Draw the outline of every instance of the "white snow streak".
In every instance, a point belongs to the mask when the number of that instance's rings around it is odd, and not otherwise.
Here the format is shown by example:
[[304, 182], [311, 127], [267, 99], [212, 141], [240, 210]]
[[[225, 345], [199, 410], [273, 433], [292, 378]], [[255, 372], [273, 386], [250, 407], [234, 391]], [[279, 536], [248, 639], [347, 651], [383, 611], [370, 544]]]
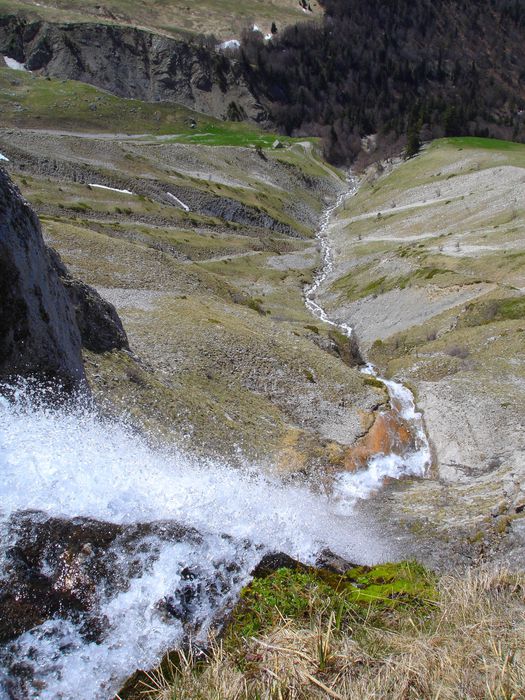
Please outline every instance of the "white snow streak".
[[171, 193], [167, 191], [166, 195], [181, 207], [184, 211], [188, 212], [190, 211], [190, 207], [183, 202], [177, 197]]
[[124, 194], [130, 195], [134, 195], [134, 193], [126, 189], [119, 189], [106, 186], [99, 184], [89, 183], [89, 186], [92, 187], [103, 189]]

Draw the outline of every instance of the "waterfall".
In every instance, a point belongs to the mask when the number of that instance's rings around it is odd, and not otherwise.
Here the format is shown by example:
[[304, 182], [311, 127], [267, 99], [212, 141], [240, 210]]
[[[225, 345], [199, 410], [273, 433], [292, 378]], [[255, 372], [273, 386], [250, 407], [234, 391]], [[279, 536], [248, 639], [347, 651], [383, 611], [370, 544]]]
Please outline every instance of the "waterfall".
[[81, 400], [68, 407], [49, 407], [32, 389], [18, 389], [12, 402], [0, 398], [0, 467], [2, 472], [0, 510], [0, 584], [2, 596], [18, 591], [18, 603], [35, 579], [36, 590], [53, 602], [59, 595], [61, 606], [44, 621], [37, 620], [1, 647], [0, 697], [42, 700], [77, 700], [81, 688], [82, 700], [107, 700], [135, 668], [149, 668], [157, 664], [166, 650], [177, 647], [187, 636], [203, 641], [211, 625], [232, 606], [252, 569], [267, 551], [281, 551], [309, 563], [324, 546], [348, 559], [370, 564], [388, 558], [387, 548], [350, 513], [341, 514], [328, 497], [266, 475], [254, 464], [240, 471], [220, 462], [194, 459], [176, 450], [153, 448], [121, 422], [105, 420]]
[[[81, 397], [67, 405], [53, 404], [29, 383], [9, 390], [10, 400], [0, 397], [0, 613], [10, 612], [0, 629], [0, 698], [12, 700], [78, 700], [107, 700], [136, 668], [150, 669], [161, 660], [163, 654], [188, 640], [204, 643], [211, 628], [225, 618], [264, 553], [279, 551], [311, 564], [325, 547], [346, 559], [371, 564], [391, 558], [396, 552], [354, 512], [354, 503], [378, 488], [386, 476], [423, 475], [430, 462], [430, 450], [411, 392], [399, 383], [383, 379], [393, 408], [411, 427], [414, 447], [407, 454], [374, 455], [365, 471], [337, 475], [332, 494], [316, 493], [302, 485], [285, 482], [264, 472], [259, 464], [247, 464], [240, 471], [216, 460], [197, 459], [176, 449], [155, 447], [121, 421], [105, 419]], [[315, 298], [334, 265], [327, 233], [334, 210], [353, 192], [352, 188], [324, 212], [318, 234], [322, 249], [322, 268], [305, 294], [306, 306], [319, 318], [350, 336], [351, 327], [330, 318]], [[362, 371], [378, 375], [369, 365]]]

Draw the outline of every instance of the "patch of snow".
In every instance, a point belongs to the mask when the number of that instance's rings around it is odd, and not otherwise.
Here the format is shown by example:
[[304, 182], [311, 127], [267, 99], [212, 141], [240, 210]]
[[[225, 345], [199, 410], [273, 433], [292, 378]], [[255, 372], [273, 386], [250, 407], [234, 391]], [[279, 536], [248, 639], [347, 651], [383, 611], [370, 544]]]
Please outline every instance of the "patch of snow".
[[10, 69], [28, 72], [24, 64], [19, 62], [18, 61], [14, 59], [4, 55], [3, 58], [7, 67], [12, 68]]
[[264, 39], [266, 42], [271, 40], [273, 37], [274, 36], [270, 33], [264, 36]]
[[240, 48], [240, 41], [236, 39], [230, 39], [219, 44], [217, 48], [220, 50], [235, 50]]
[[89, 183], [89, 187], [93, 187], [107, 190], [124, 194], [133, 195], [134, 195], [134, 193], [128, 190], [124, 189], [119, 189], [106, 186], [99, 184]]
[[190, 208], [178, 198], [170, 192], [166, 192], [167, 196], [174, 201], [183, 209], [187, 212], [189, 212]]
[[9, 160], [6, 156], [1, 153], [0, 154], [0, 161], [4, 161], [9, 162]]
[[252, 31], [255, 32], [261, 32], [260, 27], [259, 29], [258, 25], [254, 24], [252, 28]]

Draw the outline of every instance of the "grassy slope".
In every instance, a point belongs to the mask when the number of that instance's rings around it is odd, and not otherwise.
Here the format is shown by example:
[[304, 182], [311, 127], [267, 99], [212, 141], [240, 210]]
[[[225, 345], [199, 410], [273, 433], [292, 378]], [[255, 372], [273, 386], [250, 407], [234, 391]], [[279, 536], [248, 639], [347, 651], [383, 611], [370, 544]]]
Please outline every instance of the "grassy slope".
[[523, 577], [500, 571], [476, 570], [467, 574], [435, 578], [416, 564], [404, 563], [380, 565], [369, 570], [352, 570], [343, 577], [316, 570], [293, 571], [281, 569], [262, 580], [256, 580], [244, 591], [222, 643], [215, 645], [206, 659], [180, 654], [169, 655], [159, 669], [146, 677], [138, 675], [120, 694], [124, 700], [138, 699], [146, 684], [155, 700], [174, 700], [181, 698], [244, 700], [261, 697], [309, 699], [330, 697], [339, 700], [462, 698], [480, 699], [520, 697], [524, 682]]
[[22, 128], [59, 128], [63, 130], [102, 133], [112, 130], [121, 134], [173, 136], [173, 141], [210, 145], [251, 146], [270, 147], [277, 137], [284, 143], [292, 143], [296, 140], [262, 131], [244, 123], [225, 122], [193, 112], [179, 105], [163, 103], [147, 103], [136, 100], [119, 98], [81, 82], [40, 77], [27, 72], [0, 67], [0, 111], [2, 115], [2, 126]]
[[232, 0], [200, 0], [196, 3], [185, 0], [147, 0], [107, 0], [102, 6], [96, 2], [80, 2], [80, 0], [57, 0], [51, 7], [43, 3], [37, 4], [28, 0], [0, 0], [0, 13], [24, 13], [31, 17], [37, 17], [52, 21], [71, 22], [96, 21], [129, 24], [172, 35], [189, 32], [199, 34], [215, 34], [218, 38], [227, 39], [239, 37], [243, 29], [257, 24], [264, 33], [269, 33], [272, 22], [276, 22], [278, 28], [312, 17], [319, 17], [322, 13], [316, 1], [312, 0], [311, 5], [313, 12], [305, 14], [301, 9], [297, 0], [254, 0], [239, 3]]
[[437, 453], [437, 468], [442, 481], [414, 484], [398, 494], [392, 510], [402, 510], [413, 528], [425, 533], [430, 522], [434, 532], [467, 529], [467, 537], [482, 549], [492, 537], [514, 532], [522, 517], [523, 469], [520, 459], [525, 377], [524, 335], [525, 327], [525, 210], [523, 203], [525, 176], [525, 145], [481, 139], [460, 138], [435, 141], [417, 157], [395, 168], [389, 175], [365, 181], [359, 193], [340, 216], [343, 227], [337, 239], [339, 269], [344, 273], [332, 283], [330, 304], [341, 309], [367, 341], [369, 356], [387, 375], [401, 377], [414, 388]]
[[[336, 411], [343, 396], [353, 416], [349, 436], [361, 431], [361, 418], [351, 407], [353, 402], [364, 407], [377, 403], [376, 391], [365, 385], [358, 374], [318, 346], [328, 342], [329, 329], [317, 323], [315, 331], [302, 299], [303, 284], [311, 278], [317, 258], [311, 242], [312, 225], [296, 218], [296, 205], [320, 212], [324, 194], [340, 183], [339, 174], [320, 160], [310, 143], [258, 154], [252, 144], [269, 145], [272, 137], [239, 125], [198, 119], [196, 129], [189, 128], [187, 111], [115, 98], [79, 83], [50, 80], [6, 70], [0, 71], [0, 98], [7, 128], [0, 135], [0, 150], [11, 156], [10, 169], [25, 195], [40, 213], [48, 239], [76, 275], [103, 290], [103, 294], [116, 303], [130, 336], [132, 346], [146, 364], [138, 365], [125, 356], [87, 356], [87, 368], [98, 394], [115, 402], [132, 420], [197, 449], [249, 455], [256, 459], [270, 455], [288, 471], [325, 461], [319, 423], [308, 407], [315, 398]], [[93, 181], [134, 190], [136, 181], [189, 188], [194, 192], [232, 198], [292, 226], [303, 238], [296, 238], [182, 210], [152, 196], [132, 196], [94, 188], [73, 180], [72, 173], [91, 168]], [[62, 166], [62, 175], [42, 174], [34, 164], [29, 168], [16, 165], [24, 153]], [[112, 132], [149, 133], [143, 139], [97, 138], [110, 126]], [[213, 131], [216, 146], [197, 144]], [[174, 139], [155, 138], [161, 132], [174, 134]], [[84, 132], [84, 138], [59, 132]]]

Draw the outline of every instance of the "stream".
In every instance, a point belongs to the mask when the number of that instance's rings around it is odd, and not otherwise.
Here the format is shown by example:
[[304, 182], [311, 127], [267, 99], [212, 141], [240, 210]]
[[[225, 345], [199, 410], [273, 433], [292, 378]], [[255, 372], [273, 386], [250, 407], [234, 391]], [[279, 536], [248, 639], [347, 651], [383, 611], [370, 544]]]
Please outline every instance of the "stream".
[[[409, 390], [394, 381], [382, 380], [388, 389], [392, 406], [413, 428], [415, 449], [404, 455], [375, 455], [365, 471], [338, 475], [333, 494], [314, 493], [305, 486], [288, 484], [264, 473], [258, 464], [248, 464], [240, 471], [216, 460], [199, 460], [177, 450], [155, 447], [121, 421], [104, 419], [89, 401], [79, 396], [68, 405], [52, 405], [36, 386], [22, 383], [13, 390], [13, 401], [0, 397], [0, 696], [1, 700], [108, 700], [136, 668], [152, 669], [165, 653], [188, 640], [204, 644], [210, 629], [224, 620], [254, 567], [266, 553], [279, 551], [311, 564], [325, 547], [348, 560], [371, 564], [393, 557], [390, 545], [354, 513], [354, 502], [376, 490], [386, 476], [423, 475], [431, 456], [420, 417]], [[318, 235], [322, 249], [323, 266], [306, 295], [306, 305], [317, 317], [350, 335], [351, 327], [330, 319], [315, 299], [318, 291], [334, 267], [327, 234], [334, 211], [352, 193], [346, 192], [324, 213]], [[377, 375], [370, 366], [362, 370]]]
[[[367, 469], [352, 473], [342, 472], [336, 479], [334, 486], [334, 499], [340, 499], [343, 504], [352, 504], [357, 498], [366, 498], [379, 489], [386, 479], [397, 479], [407, 476], [424, 477], [431, 465], [431, 452], [421, 413], [417, 411], [412, 392], [401, 383], [381, 377], [373, 365], [368, 363], [360, 370], [365, 374], [369, 375], [382, 382], [388, 392], [390, 406], [387, 410], [392, 411], [396, 420], [408, 426], [412, 439], [411, 447], [402, 453], [377, 454], [368, 461]], [[336, 328], [348, 338], [352, 337], [353, 329], [348, 323], [331, 318], [317, 300], [318, 293], [334, 271], [334, 258], [328, 234], [330, 228], [333, 224], [332, 219], [339, 208], [356, 194], [358, 189], [358, 179], [351, 176], [348, 179], [348, 188], [338, 195], [334, 203], [325, 209], [321, 217], [317, 236], [321, 249], [321, 265], [312, 284], [305, 289], [304, 297], [306, 306], [314, 316], [323, 322]]]

